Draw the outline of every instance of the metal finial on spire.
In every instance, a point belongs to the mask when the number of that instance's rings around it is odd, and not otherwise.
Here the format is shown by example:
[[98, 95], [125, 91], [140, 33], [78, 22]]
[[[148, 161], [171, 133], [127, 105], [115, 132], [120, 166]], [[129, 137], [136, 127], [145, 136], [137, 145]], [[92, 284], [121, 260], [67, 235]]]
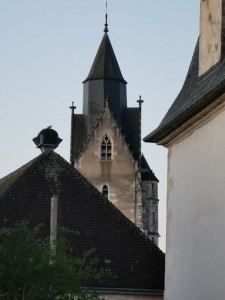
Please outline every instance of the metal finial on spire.
[[139, 103], [139, 107], [141, 107], [141, 105], [144, 101], [141, 99], [141, 95], [140, 95], [138, 100], [136, 101]]
[[72, 114], [74, 114], [74, 110], [77, 108], [74, 106], [74, 102], [72, 102], [72, 106], [68, 107], [71, 109]]
[[104, 26], [105, 24], [104, 32], [107, 33], [108, 32], [108, 28], [107, 17], [108, 17], [107, 14], [107, 0], [106, 1], [106, 11], [105, 18], [105, 22]]

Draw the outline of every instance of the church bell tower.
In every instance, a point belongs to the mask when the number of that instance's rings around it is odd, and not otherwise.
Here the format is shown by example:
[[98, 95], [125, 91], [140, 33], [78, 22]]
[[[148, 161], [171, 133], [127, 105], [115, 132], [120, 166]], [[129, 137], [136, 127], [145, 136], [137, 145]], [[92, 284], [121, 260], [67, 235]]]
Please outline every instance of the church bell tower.
[[127, 83], [124, 79], [108, 35], [108, 30], [107, 13], [103, 37], [88, 76], [83, 82], [83, 114], [76, 114], [74, 105], [71, 106], [71, 163], [128, 218], [138, 226], [153, 242], [158, 243], [158, 195], [157, 191], [158, 181], [141, 152], [141, 106], [143, 101], [140, 96], [138, 101], [139, 107], [127, 107], [127, 100], [126, 87]]

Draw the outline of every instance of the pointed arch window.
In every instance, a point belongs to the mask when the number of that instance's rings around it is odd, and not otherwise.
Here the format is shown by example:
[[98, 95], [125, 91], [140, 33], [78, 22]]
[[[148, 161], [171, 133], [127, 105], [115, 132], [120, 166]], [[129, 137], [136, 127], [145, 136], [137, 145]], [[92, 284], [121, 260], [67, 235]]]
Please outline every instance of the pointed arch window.
[[101, 160], [111, 160], [112, 158], [112, 146], [111, 141], [107, 134], [106, 134], [101, 143]]
[[107, 185], [104, 185], [102, 189], [102, 192], [105, 197], [108, 198], [108, 189]]

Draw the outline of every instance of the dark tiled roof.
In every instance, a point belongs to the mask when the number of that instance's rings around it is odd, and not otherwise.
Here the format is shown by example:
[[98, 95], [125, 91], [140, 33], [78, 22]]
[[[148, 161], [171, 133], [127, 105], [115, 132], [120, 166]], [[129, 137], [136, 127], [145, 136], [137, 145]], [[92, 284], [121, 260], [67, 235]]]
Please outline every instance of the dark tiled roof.
[[10, 173], [9, 175], [4, 177], [1, 179], [0, 180], [0, 197], [6, 191], [16, 182], [18, 178], [20, 178], [23, 174], [33, 163], [36, 159], [34, 159], [29, 162], [14, 172]]
[[146, 172], [141, 172], [141, 179], [144, 181], [148, 181], [148, 180], [152, 181], [156, 181], [159, 182], [159, 181], [149, 166], [143, 154], [141, 156], [141, 169], [145, 171], [146, 170], [148, 171]]
[[117, 277], [106, 279], [103, 283], [89, 282], [85, 285], [107, 288], [123, 288], [144, 289], [163, 290], [164, 284], [164, 254], [151, 241], [147, 239], [137, 227], [131, 222], [117, 209], [76, 170], [67, 162], [54, 152], [45, 152], [22, 168], [6, 177], [0, 181], [0, 190], [4, 185], [4, 189], [0, 195], [0, 224], [13, 225], [16, 220], [29, 219], [31, 226], [41, 223], [46, 225], [43, 234], [48, 237], [49, 233], [50, 199], [53, 194], [59, 194], [58, 223], [68, 228], [73, 229], [79, 232], [79, 236], [72, 236], [70, 239], [76, 255], [81, 255], [82, 252], [93, 247], [96, 248], [100, 265], [105, 266], [105, 260], [111, 261], [110, 267], [112, 271]]
[[199, 77], [198, 75], [199, 57], [199, 41], [197, 43], [192, 59], [184, 84], [180, 92], [160, 124], [154, 131], [144, 138], [144, 141], [149, 142], [157, 142], [165, 137], [183, 124], [198, 113], [205, 108], [214, 101], [221, 95], [225, 92], [225, 59], [213, 67], [205, 74]]
[[125, 139], [133, 156], [135, 160], [139, 160], [140, 143], [141, 141], [139, 134], [140, 134], [139, 127], [139, 108], [128, 108], [124, 111], [122, 127], [122, 132], [125, 137]]
[[71, 151], [73, 151], [72, 155], [73, 159], [77, 159], [79, 156], [79, 155], [83, 149], [85, 142], [86, 144], [87, 138], [87, 133], [85, 121], [85, 115], [78, 114], [74, 114], [73, 116], [72, 123], [73, 128], [72, 129], [72, 147]]
[[126, 83], [126, 82], [123, 77], [121, 72], [115, 55], [109, 38], [107, 33], [105, 33], [103, 37], [97, 53], [90, 71], [88, 77], [86, 78], [84, 82], [89, 80], [106, 79], [118, 80], [122, 81]]

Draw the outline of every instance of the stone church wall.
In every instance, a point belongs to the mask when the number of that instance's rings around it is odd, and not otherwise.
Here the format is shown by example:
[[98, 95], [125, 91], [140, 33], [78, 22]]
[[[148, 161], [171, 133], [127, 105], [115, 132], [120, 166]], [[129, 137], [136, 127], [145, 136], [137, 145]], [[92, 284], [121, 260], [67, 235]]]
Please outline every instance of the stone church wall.
[[[131, 221], [135, 222], [135, 209], [137, 210], [138, 203], [137, 194], [135, 191], [136, 182], [135, 182], [137, 171], [137, 166], [120, 132], [116, 123], [107, 109], [107, 111], [92, 135], [86, 148], [76, 165], [79, 170], [100, 192], [105, 184], [108, 188], [108, 197], [110, 201], [128, 217]], [[109, 137], [112, 144], [112, 160], [101, 160], [101, 144], [102, 140], [106, 134]]]

